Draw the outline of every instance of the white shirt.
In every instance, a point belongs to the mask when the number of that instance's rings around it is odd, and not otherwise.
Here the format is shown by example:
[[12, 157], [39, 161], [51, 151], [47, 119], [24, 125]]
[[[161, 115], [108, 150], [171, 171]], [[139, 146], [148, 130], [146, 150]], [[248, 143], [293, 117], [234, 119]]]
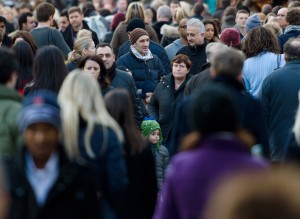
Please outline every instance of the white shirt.
[[56, 152], [51, 155], [46, 164], [42, 169], [36, 167], [33, 159], [31, 154], [30, 153], [26, 153], [25, 157], [26, 165], [26, 175], [33, 190], [38, 204], [39, 206], [43, 206], [45, 202], [49, 192], [56, 180], [59, 174], [59, 157], [57, 152]]

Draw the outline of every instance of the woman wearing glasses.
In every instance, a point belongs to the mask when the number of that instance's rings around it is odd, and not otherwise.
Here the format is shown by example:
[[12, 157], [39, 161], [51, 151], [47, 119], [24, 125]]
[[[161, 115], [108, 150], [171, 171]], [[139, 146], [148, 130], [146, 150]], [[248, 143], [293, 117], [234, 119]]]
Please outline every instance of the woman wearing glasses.
[[166, 75], [160, 83], [157, 86], [152, 96], [149, 100], [145, 100], [150, 103], [148, 109], [150, 116], [153, 116], [155, 120], [159, 122], [161, 129], [164, 141], [165, 144], [168, 139], [168, 133], [170, 132], [172, 125], [172, 118], [174, 118], [175, 111], [177, 103], [183, 99], [185, 86], [191, 75], [188, 74], [191, 67], [191, 62], [187, 55], [179, 54], [173, 59], [172, 64], [172, 74]]

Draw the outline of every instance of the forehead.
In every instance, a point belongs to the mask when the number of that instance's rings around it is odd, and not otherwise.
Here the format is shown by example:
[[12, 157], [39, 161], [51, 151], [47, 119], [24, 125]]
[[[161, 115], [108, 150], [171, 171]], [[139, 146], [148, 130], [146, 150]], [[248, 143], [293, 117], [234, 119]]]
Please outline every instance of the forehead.
[[189, 19], [182, 19], [179, 23], [180, 26], [186, 25], [188, 20]]
[[31, 21], [35, 20], [34, 16], [27, 16], [27, 21]]
[[249, 14], [244, 12], [239, 12], [241, 13], [237, 13], [237, 18], [243, 18], [241, 17], [245, 18], [243, 17], [249, 17]]
[[213, 29], [213, 24], [209, 23], [208, 23], [204, 25], [206, 26], [204, 27], [210, 27], [211, 28], [212, 27]]
[[278, 12], [277, 14], [282, 14], [286, 15], [288, 11], [288, 9], [286, 8], [281, 8]]
[[75, 11], [71, 13], [70, 12], [69, 17], [74, 16], [81, 16], [81, 14], [79, 12]]
[[150, 38], [146, 35], [144, 35], [140, 37], [139, 36], [138, 41], [146, 40]]
[[112, 51], [111, 48], [107, 46], [103, 47], [101, 47], [97, 48], [97, 54], [105, 54], [110, 53], [111, 55]]
[[196, 26], [187, 26], [187, 32], [192, 33], [199, 33], [199, 28]]
[[175, 8], [176, 7], [180, 7], [180, 4], [178, 3], [172, 3], [171, 2], [170, 7]]
[[91, 66], [95, 66], [99, 67], [99, 65], [96, 61], [92, 60], [90, 60], [90, 59], [86, 61], [85, 66], [87, 65]]

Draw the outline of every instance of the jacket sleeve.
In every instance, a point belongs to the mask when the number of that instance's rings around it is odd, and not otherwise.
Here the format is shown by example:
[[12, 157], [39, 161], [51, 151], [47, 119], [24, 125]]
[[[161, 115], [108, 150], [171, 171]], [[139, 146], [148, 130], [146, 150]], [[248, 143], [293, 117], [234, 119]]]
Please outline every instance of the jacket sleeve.
[[172, 70], [170, 62], [167, 54], [165, 50], [163, 49], [160, 57], [158, 58], [160, 58], [163, 65], [163, 67], [165, 71], [165, 73], [166, 75], [172, 72]]
[[118, 57], [118, 52], [120, 45], [121, 47], [120, 42], [120, 31], [122, 27], [120, 26], [122, 25], [118, 25], [118, 26], [114, 32], [112, 37], [111, 44], [110, 44], [116, 56]]
[[157, 121], [159, 121], [159, 105], [157, 97], [158, 93], [159, 85], [159, 83], [154, 91], [153, 95], [151, 97], [150, 102], [148, 106], [148, 111], [150, 116], [155, 117], [153, 118]]
[[65, 41], [63, 37], [59, 31], [56, 31], [52, 33], [54, 34], [55, 46], [56, 46], [63, 52], [65, 59], [71, 51], [69, 47]]
[[159, 41], [157, 35], [155, 31], [150, 25], [146, 24], [145, 27], [146, 25], [146, 31], [148, 32], [150, 39], [157, 43], [159, 43]]
[[165, 75], [169, 74], [171, 72], [168, 73], [167, 71], [166, 73], [163, 65], [160, 59], [158, 59], [158, 63], [159, 67], [160, 78]]

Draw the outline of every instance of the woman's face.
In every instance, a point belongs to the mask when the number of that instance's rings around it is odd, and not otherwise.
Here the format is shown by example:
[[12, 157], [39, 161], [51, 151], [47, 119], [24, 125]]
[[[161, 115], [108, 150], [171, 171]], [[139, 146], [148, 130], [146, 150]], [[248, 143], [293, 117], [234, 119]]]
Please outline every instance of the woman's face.
[[180, 80], [185, 80], [186, 76], [188, 73], [189, 69], [187, 69], [186, 64], [184, 62], [178, 63], [173, 62], [172, 67], [172, 73], [175, 79]]
[[96, 62], [91, 60], [87, 60], [84, 66], [84, 70], [89, 73], [90, 73], [97, 81], [100, 75], [100, 70], [101, 72], [100, 65]]
[[86, 50], [86, 55], [94, 55], [95, 53], [95, 43], [92, 41], [89, 46]]
[[205, 27], [205, 37], [206, 41], [210, 42], [213, 38], [214, 36], [214, 26], [211, 24], [206, 24]]

